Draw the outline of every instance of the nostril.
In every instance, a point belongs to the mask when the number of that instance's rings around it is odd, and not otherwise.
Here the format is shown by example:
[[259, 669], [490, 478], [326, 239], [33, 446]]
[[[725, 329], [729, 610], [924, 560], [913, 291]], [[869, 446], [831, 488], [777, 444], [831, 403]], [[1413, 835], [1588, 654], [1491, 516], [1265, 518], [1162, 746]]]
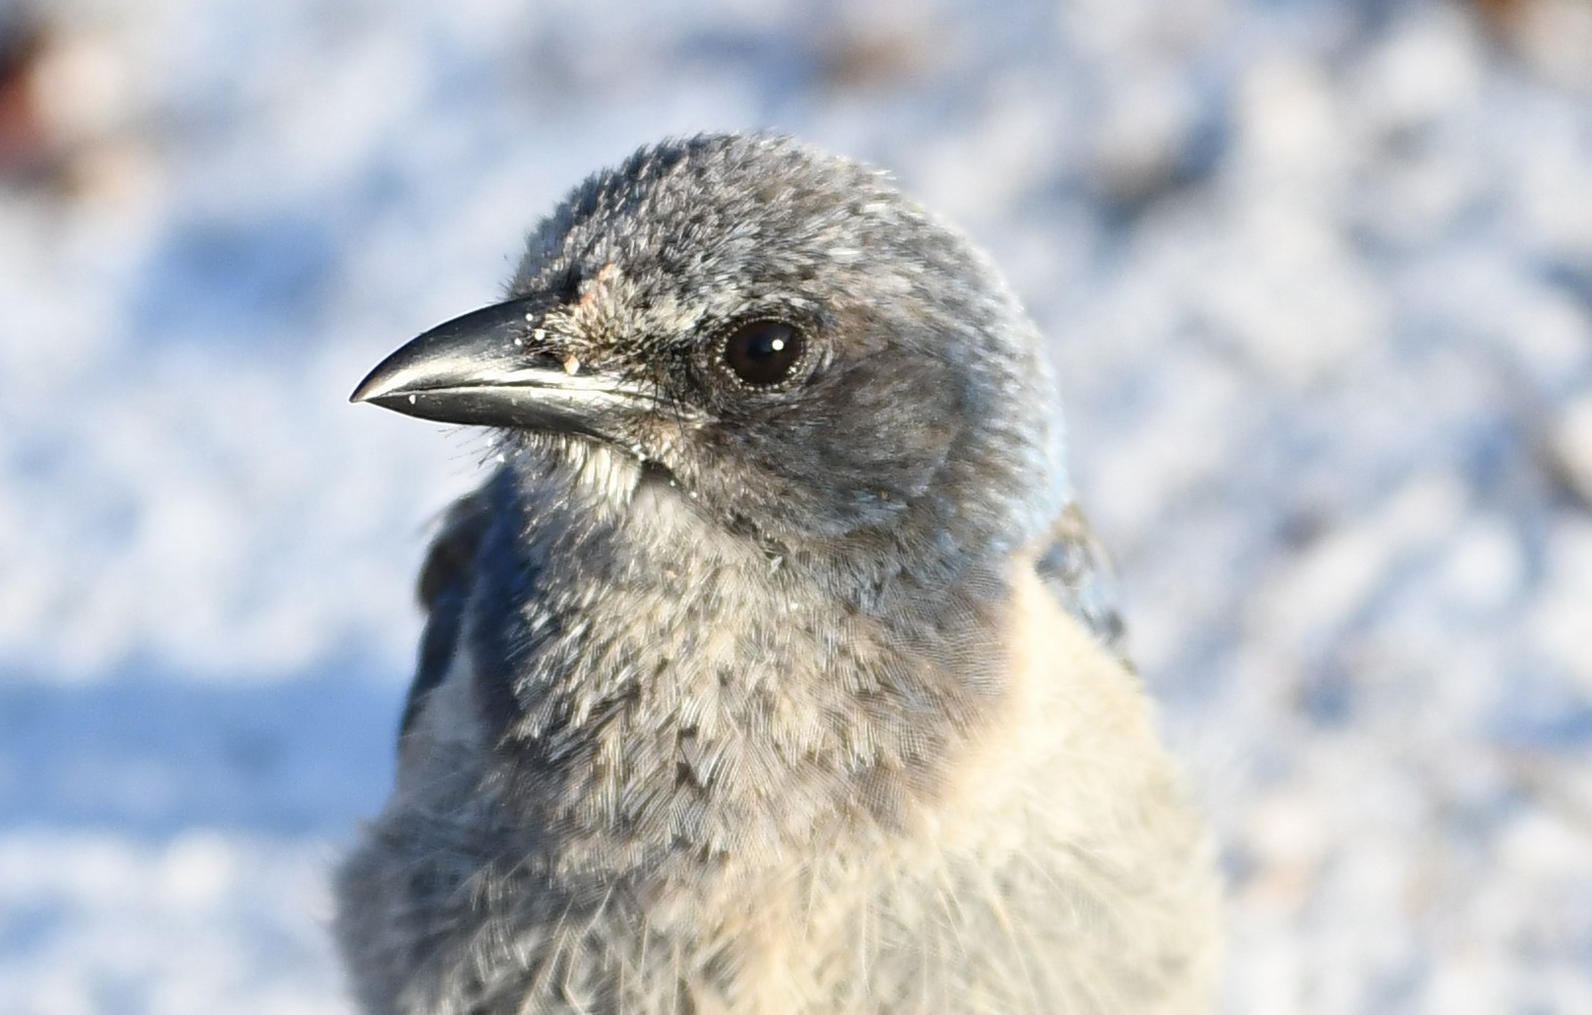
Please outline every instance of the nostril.
[[540, 370], [561, 370], [566, 357], [555, 352], [544, 348], [533, 350], [528, 348], [525, 352], [525, 362], [527, 366]]

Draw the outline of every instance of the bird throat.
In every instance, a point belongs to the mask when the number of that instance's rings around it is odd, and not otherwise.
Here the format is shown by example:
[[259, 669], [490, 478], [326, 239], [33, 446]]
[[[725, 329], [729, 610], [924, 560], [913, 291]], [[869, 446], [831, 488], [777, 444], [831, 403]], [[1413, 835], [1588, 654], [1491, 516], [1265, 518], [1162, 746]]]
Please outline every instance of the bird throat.
[[[486, 539], [483, 579], [471, 597], [468, 638], [484, 724], [497, 748], [492, 775], [506, 806], [547, 838], [547, 854], [608, 874], [670, 863], [774, 863], [783, 850], [832, 829], [887, 826], [905, 820], [917, 800], [934, 793], [953, 740], [998, 696], [1001, 647], [987, 634], [992, 574], [970, 573], [952, 588], [897, 569], [885, 583], [878, 568], [847, 572], [771, 558], [757, 542], [716, 525], [667, 485], [640, 484], [618, 509], [609, 484], [622, 466], [593, 457], [532, 474], [510, 467], [494, 484], [498, 518]], [[899, 623], [878, 606], [894, 596], [913, 623]], [[870, 588], [847, 587], [864, 573]]]

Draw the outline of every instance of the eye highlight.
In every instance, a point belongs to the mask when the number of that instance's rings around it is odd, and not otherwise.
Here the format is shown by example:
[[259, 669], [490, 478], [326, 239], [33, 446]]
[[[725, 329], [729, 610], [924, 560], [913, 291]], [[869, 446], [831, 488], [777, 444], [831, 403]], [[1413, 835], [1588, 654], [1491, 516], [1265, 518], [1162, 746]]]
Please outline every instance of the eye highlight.
[[803, 359], [806, 346], [805, 337], [800, 329], [790, 323], [775, 319], [761, 319], [737, 325], [724, 339], [723, 362], [743, 384], [756, 388], [774, 387], [789, 379]]

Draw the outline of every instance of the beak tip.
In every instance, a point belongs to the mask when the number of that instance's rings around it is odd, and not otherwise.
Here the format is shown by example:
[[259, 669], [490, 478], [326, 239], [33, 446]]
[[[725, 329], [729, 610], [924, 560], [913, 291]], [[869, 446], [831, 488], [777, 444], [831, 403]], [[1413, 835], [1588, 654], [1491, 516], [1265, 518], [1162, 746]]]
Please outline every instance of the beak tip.
[[393, 372], [387, 368], [389, 363], [384, 362], [371, 371], [355, 388], [349, 396], [349, 402], [354, 404], [369, 402], [382, 395], [389, 393], [397, 386], [393, 382]]

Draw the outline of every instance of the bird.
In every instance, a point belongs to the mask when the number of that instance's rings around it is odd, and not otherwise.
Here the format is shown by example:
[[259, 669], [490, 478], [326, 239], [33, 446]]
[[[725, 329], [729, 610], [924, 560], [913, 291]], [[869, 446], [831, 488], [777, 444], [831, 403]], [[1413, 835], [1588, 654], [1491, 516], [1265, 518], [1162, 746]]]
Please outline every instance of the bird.
[[784, 135], [748, 131], [661, 140], [585, 180], [533, 229], [503, 300], [433, 328], [381, 361], [351, 398], [422, 419], [485, 429], [493, 463], [481, 486], [446, 511], [418, 584], [427, 617], [400, 735], [394, 791], [335, 874], [335, 935], [356, 1000], [369, 1013], [1192, 1013], [1212, 1010], [1221, 955], [1222, 890], [1208, 833], [1126, 652], [1107, 562], [1071, 492], [1053, 367], [1037, 329], [986, 254], [872, 167]]

